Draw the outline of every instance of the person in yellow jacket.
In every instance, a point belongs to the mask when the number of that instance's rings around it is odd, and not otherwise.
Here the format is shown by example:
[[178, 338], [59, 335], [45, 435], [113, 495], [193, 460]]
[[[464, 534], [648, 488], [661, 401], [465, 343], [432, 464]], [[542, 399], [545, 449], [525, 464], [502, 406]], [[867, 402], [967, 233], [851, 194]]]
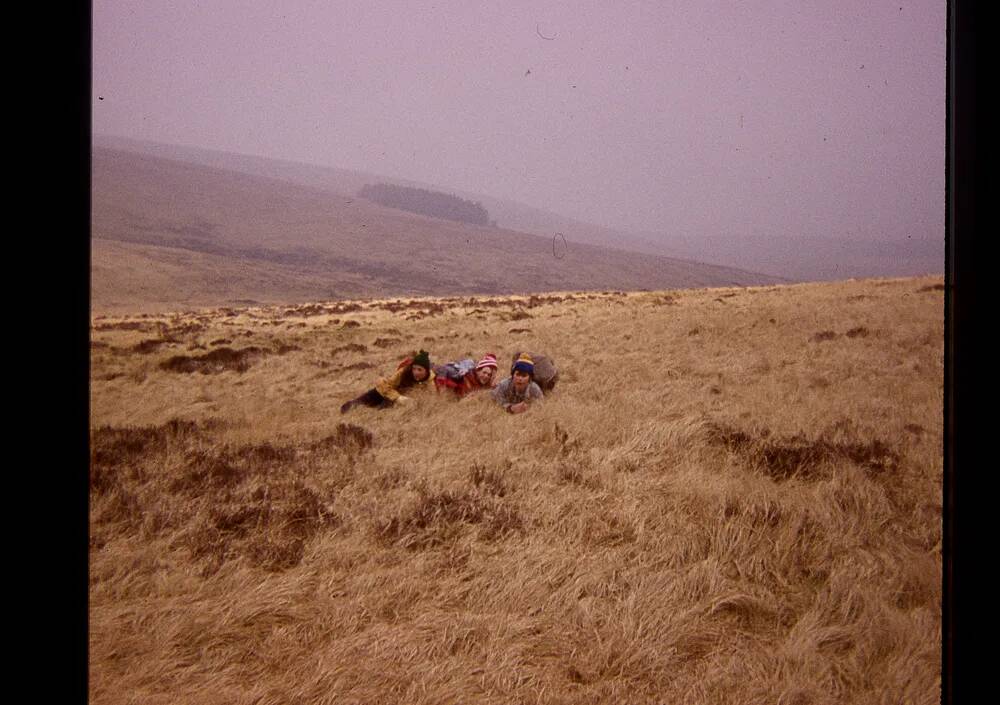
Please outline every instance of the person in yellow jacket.
[[341, 413], [345, 413], [355, 406], [361, 404], [375, 408], [387, 408], [399, 402], [406, 402], [410, 398], [404, 393], [433, 381], [435, 375], [432, 369], [428, 351], [421, 350], [417, 353], [413, 353], [399, 364], [395, 373], [391, 376], [379, 378], [374, 387], [358, 397], [344, 403], [340, 409]]

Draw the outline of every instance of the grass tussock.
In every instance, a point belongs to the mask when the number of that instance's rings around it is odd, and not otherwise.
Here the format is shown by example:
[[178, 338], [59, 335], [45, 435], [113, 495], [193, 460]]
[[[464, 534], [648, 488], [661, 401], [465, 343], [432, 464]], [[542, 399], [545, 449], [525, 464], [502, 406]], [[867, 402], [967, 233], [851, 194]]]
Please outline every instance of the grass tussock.
[[[92, 702], [541, 703], [934, 703], [939, 700], [941, 666], [943, 314], [937, 292], [938, 278], [659, 292], [600, 291], [550, 295], [422, 298], [239, 307], [165, 315], [100, 318], [92, 328], [90, 500], [90, 698]], [[342, 417], [338, 408], [392, 369], [419, 339], [436, 362], [527, 349], [550, 354], [560, 367], [560, 384], [525, 415], [506, 415], [482, 392], [459, 401], [430, 389], [412, 390], [410, 402], [384, 411], [361, 407]], [[532, 328], [509, 334], [511, 322], [528, 316]], [[250, 337], [250, 349], [229, 346]]]

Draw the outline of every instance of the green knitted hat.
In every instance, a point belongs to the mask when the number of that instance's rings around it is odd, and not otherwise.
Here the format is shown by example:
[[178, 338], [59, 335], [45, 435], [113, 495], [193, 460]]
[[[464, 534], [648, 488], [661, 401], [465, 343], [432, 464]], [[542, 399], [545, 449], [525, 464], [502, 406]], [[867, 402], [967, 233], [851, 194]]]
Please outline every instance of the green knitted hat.
[[429, 353], [424, 350], [420, 350], [418, 354], [414, 355], [412, 360], [412, 364], [420, 365], [426, 369], [430, 370], [431, 365], [430, 360]]

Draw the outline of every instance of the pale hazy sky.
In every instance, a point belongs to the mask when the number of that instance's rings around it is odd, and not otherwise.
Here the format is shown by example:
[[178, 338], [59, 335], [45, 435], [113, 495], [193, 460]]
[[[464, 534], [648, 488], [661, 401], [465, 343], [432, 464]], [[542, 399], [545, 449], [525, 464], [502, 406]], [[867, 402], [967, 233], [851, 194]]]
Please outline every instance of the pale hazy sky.
[[946, 4], [943, 0], [862, 0], [578, 2], [440, 0], [435, 2], [219, 0], [93, 1], [93, 132], [362, 170], [518, 201], [608, 227], [679, 233], [944, 239]]

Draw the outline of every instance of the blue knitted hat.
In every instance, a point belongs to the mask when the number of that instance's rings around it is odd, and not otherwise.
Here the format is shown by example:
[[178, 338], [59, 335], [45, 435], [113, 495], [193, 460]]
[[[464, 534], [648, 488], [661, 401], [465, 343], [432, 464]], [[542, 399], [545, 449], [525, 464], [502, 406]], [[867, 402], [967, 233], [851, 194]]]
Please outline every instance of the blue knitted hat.
[[522, 354], [515, 362], [512, 368], [511, 372], [519, 371], [524, 372], [532, 376], [534, 371], [534, 365], [532, 360], [527, 354]]

